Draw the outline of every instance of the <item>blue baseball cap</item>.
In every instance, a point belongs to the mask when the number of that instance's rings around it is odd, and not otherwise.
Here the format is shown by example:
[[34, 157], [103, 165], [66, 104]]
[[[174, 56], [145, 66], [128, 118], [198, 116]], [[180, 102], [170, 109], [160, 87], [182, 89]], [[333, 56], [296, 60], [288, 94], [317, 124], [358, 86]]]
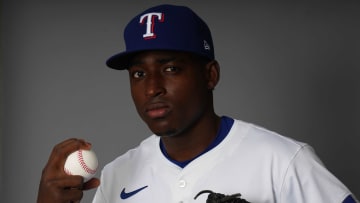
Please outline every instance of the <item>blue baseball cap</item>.
[[183, 6], [169, 5], [161, 5], [150, 8], [139, 14], [128, 23], [124, 31], [124, 41], [125, 39], [126, 50], [111, 57], [106, 61], [106, 65], [111, 68], [120, 70], [127, 69], [131, 58], [135, 54], [142, 51], [159, 50], [165, 50], [189, 52], [207, 58], [211, 60], [214, 59], [214, 50], [212, 38], [210, 30], [206, 23], [195, 13], [190, 8]]

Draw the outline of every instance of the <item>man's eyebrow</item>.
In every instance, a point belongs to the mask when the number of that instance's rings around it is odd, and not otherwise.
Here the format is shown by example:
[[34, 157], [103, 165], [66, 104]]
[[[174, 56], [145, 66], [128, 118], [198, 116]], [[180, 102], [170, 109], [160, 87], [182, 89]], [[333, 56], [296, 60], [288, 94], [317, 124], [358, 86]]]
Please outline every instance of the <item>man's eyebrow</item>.
[[128, 66], [129, 68], [135, 66], [137, 66], [143, 63], [141, 60], [130, 60], [128, 64]]
[[[170, 62], [178, 60], [178, 58], [174, 56], [169, 56], [171, 57], [160, 57], [154, 61], [157, 61], [155, 62], [161, 64], [165, 64]], [[145, 63], [145, 61], [141, 59], [137, 59], [139, 60], [133, 60], [129, 63], [129, 67], [141, 65]]]
[[157, 59], [156, 62], [161, 64], [165, 64], [169, 62], [171, 62], [177, 60], [177, 58], [172, 56], [170, 57], [166, 57]]

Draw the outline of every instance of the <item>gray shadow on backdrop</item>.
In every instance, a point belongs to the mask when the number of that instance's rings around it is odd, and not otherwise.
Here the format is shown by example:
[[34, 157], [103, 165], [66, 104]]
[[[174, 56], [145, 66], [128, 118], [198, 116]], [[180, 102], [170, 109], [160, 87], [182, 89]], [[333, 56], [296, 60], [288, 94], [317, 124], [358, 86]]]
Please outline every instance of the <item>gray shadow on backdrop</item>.
[[[1, 31], [2, 59], [1, 64], [4, 68], [4, 133], [2, 151], [1, 197], [4, 202], [35, 202], [40, 173], [54, 144], [70, 137], [80, 137], [91, 141], [98, 155], [101, 167], [134, 146], [151, 133], [137, 116], [130, 97], [127, 73], [106, 68], [104, 62], [109, 56], [123, 49], [122, 30], [128, 20], [141, 11], [162, 1], [137, 1], [136, 5], [127, 2], [115, 1], [98, 2], [80, 1], [68, 3], [64, 1], [14, 0], [3, 1]], [[352, 1], [337, 3], [272, 3], [255, 1], [229, 1], [225, 4], [217, 1], [204, 3], [193, 1], [176, 1], [192, 8], [208, 22], [214, 37], [216, 56], [221, 66], [221, 81], [215, 92], [215, 103], [218, 114], [231, 116], [260, 125], [285, 135], [311, 144], [329, 169], [360, 198], [360, 167], [357, 161], [360, 150], [358, 146], [360, 130], [360, 86], [359, 35], [360, 6], [358, 2]], [[83, 202], [90, 202], [95, 191], [86, 192]]]

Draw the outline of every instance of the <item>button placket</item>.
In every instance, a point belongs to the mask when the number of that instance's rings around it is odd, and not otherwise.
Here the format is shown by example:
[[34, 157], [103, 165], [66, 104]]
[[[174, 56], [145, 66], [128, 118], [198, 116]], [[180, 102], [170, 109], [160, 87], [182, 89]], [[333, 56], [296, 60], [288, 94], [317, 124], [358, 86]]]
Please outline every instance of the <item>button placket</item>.
[[181, 188], [185, 188], [186, 186], [186, 181], [182, 179], [180, 179], [178, 183], [178, 186]]

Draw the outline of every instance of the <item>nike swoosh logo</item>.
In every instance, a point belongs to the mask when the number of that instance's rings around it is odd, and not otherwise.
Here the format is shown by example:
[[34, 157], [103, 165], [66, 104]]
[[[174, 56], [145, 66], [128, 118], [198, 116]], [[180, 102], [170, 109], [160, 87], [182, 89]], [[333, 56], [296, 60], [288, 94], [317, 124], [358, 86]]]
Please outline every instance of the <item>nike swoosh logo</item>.
[[120, 198], [123, 199], [127, 199], [136, 194], [142, 190], [148, 187], [149, 186], [145, 186], [143, 187], [130, 192], [125, 192], [125, 188], [121, 191]]

